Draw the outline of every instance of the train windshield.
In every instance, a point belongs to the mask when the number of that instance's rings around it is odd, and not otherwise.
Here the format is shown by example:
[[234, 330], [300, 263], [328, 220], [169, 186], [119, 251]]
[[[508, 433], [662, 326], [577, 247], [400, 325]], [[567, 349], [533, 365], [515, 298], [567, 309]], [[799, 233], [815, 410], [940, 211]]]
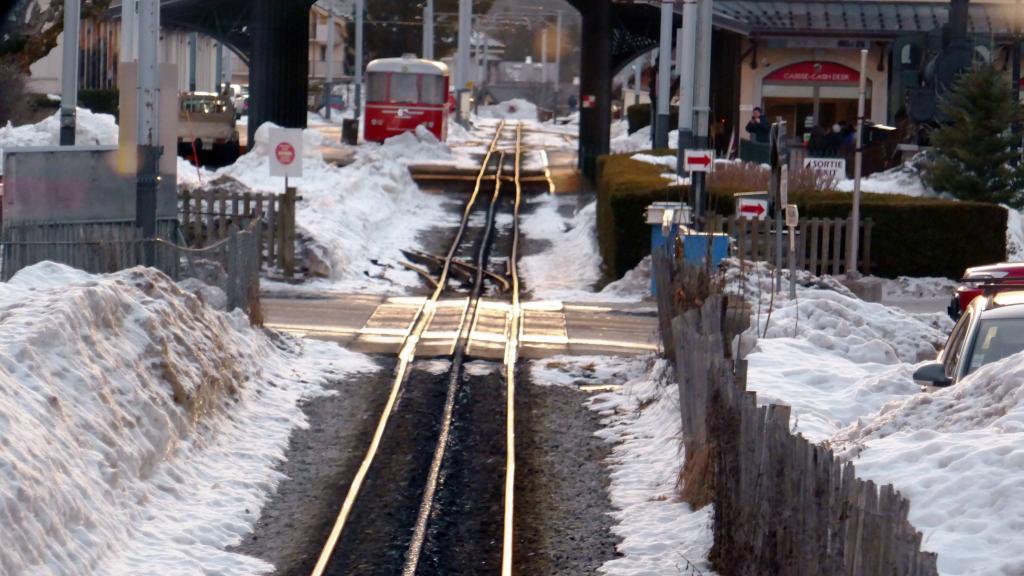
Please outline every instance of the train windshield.
[[426, 104], [437, 105], [444, 104], [446, 100], [444, 80], [444, 76], [414, 74], [410, 73], [390, 73], [379, 72], [367, 74], [368, 91], [367, 98], [369, 102], [375, 102], [411, 104]]

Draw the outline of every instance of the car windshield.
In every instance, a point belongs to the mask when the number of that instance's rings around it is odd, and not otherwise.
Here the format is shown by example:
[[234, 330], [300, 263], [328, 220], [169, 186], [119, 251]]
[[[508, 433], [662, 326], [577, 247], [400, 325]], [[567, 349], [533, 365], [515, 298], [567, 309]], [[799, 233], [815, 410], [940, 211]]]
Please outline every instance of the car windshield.
[[1013, 318], [1009, 319], [982, 319], [979, 324], [977, 335], [970, 359], [970, 363], [966, 373], [969, 374], [983, 365], [995, 362], [1024, 350], [1024, 318]]

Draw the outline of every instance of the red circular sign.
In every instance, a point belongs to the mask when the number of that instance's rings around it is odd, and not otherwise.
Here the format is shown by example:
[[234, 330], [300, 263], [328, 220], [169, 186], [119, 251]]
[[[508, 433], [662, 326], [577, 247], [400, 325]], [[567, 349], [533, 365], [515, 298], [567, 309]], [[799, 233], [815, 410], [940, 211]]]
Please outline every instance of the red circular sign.
[[275, 149], [275, 156], [278, 162], [283, 165], [289, 165], [293, 163], [296, 156], [296, 152], [294, 146], [287, 142], [282, 142], [277, 145]]

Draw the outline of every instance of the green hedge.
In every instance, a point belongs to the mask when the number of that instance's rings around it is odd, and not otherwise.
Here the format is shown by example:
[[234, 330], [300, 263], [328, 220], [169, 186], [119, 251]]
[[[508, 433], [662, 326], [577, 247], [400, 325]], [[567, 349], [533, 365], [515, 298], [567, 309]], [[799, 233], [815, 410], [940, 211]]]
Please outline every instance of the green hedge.
[[119, 108], [119, 91], [115, 89], [113, 90], [83, 90], [79, 92], [79, 106], [86, 108], [95, 113], [103, 113], [118, 116]]
[[[959, 277], [967, 267], [998, 262], [1005, 259], [1007, 211], [996, 205], [867, 193], [862, 196], [861, 217], [873, 219], [871, 243], [872, 273], [881, 276], [930, 276]], [[660, 175], [662, 167], [632, 160], [628, 155], [610, 155], [598, 159], [598, 240], [607, 273], [619, 278], [649, 253], [650, 231], [645, 221], [644, 208], [654, 201], [676, 200], [687, 191], [684, 186], [666, 186]], [[840, 192], [791, 192], [789, 201], [798, 205], [802, 218], [847, 218], [852, 208], [852, 195]], [[711, 189], [709, 201], [723, 212], [732, 210], [734, 192]]]
[[665, 186], [669, 182], [660, 176], [661, 169], [650, 164], [631, 160], [629, 155], [610, 155], [598, 157], [598, 192], [597, 221], [599, 245], [607, 276], [618, 278], [636, 266], [650, 251], [650, 228], [646, 223], [645, 208], [654, 201], [676, 201], [685, 188], [681, 186]]
[[[627, 112], [628, 132], [631, 134], [642, 128], [649, 126], [651, 119], [651, 104], [637, 104], [628, 107], [626, 111]], [[669, 124], [673, 129], [678, 126], [678, 106], [670, 106], [670, 117]]]

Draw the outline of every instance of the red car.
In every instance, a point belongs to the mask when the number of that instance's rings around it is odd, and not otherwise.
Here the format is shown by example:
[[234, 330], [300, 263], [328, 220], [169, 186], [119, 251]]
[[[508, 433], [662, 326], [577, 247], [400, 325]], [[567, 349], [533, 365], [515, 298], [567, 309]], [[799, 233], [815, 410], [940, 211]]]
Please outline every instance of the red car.
[[994, 293], [1010, 288], [1019, 290], [1024, 288], [1024, 263], [1003, 263], [985, 266], [975, 267], [967, 269], [948, 308], [948, 313], [953, 320], [958, 320], [973, 300], [984, 293]]

